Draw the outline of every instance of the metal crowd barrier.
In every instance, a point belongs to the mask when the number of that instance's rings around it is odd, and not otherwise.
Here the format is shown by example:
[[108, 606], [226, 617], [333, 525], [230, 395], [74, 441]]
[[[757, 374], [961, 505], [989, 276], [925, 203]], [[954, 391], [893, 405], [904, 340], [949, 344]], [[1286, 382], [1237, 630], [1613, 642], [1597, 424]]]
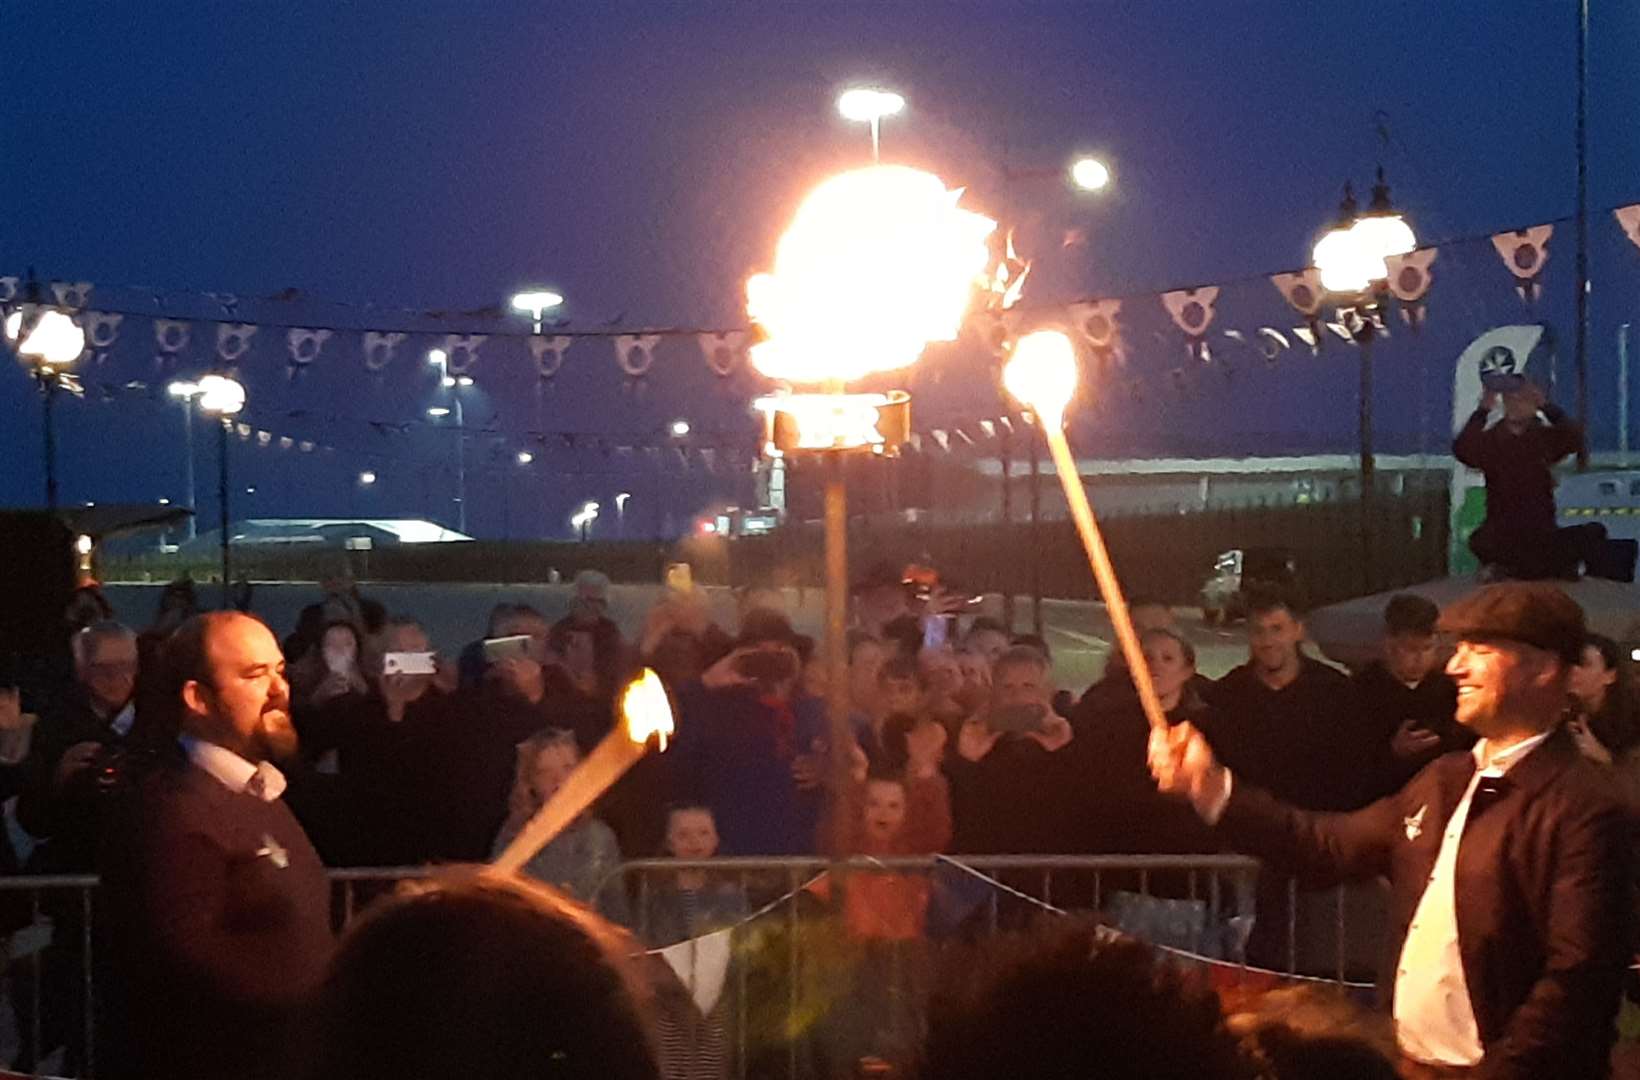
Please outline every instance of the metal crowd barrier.
[[[631, 928], [639, 939], [659, 951], [649, 934], [650, 899], [658, 884], [675, 879], [680, 871], [705, 871], [713, 881], [734, 881], [747, 912], [800, 893], [817, 874], [837, 869], [860, 874], [951, 874], [984, 888], [983, 912], [968, 922], [980, 936], [993, 935], [1010, 924], [1002, 909], [1106, 911], [1121, 893], [1150, 899], [1159, 881], [1165, 894], [1154, 899], [1189, 902], [1209, 928], [1253, 921], [1259, 861], [1238, 855], [988, 855], [831, 859], [821, 857], [677, 859], [641, 859], [624, 862], [606, 879], [605, 886], [619, 885], [631, 905]], [[87, 875], [23, 875], [0, 879], [0, 902], [24, 893], [32, 923], [12, 935], [6, 994], [19, 1018], [17, 1071], [39, 1076], [50, 1007], [65, 1004], [43, 995], [46, 968], [58, 993], [65, 985], [63, 963], [73, 964], [69, 982], [78, 982], [79, 1045], [74, 1047], [73, 1074], [95, 1076], [96, 1002], [94, 943], [98, 878]], [[333, 925], [340, 931], [371, 901], [402, 881], [434, 872], [426, 867], [330, 869]], [[1328, 910], [1332, 924], [1333, 971], [1320, 973], [1340, 983], [1361, 963], [1347, 955], [1346, 912], [1360, 915], [1355, 895], [1340, 889], [1310, 895], [1310, 907]], [[1287, 972], [1299, 971], [1305, 952], [1313, 969], [1315, 949], [1306, 949], [1300, 917], [1304, 895], [1288, 880], [1284, 935]], [[793, 952], [785, 1005], [794, 1016], [798, 1005], [799, 904], [787, 903], [780, 915]], [[788, 1062], [788, 1075], [800, 1076], [794, 1043]], [[746, 1009], [744, 967], [737, 1008]], [[1232, 954], [1218, 958], [1246, 964], [1245, 956]], [[52, 1041], [73, 1030], [59, 1024]], [[1192, 951], [1190, 942], [1159, 942]], [[745, 1069], [744, 1042], [737, 1059]]]

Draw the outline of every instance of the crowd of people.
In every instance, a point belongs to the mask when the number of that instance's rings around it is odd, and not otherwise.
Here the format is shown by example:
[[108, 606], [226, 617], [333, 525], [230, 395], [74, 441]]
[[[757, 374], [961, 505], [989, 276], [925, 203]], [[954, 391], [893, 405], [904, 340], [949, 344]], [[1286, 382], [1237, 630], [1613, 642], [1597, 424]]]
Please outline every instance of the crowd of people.
[[[571, 611], [555, 622], [527, 603], [497, 604], [473, 642], [453, 657], [439, 656], [414, 615], [389, 613], [346, 580], [331, 581], [281, 642], [252, 614], [198, 613], [186, 581], [165, 589], [154, 624], [140, 632], [117, 622], [93, 588], [77, 598], [65, 628], [68, 683], [28, 695], [0, 690], [0, 784], [31, 847], [6, 854], [15, 873], [100, 873], [98, 973], [108, 978], [99, 1072], [136, 1075], [283, 1075], [299, 1038], [284, 1007], [318, 990], [330, 962], [332, 933], [325, 868], [482, 864], [503, 848], [613, 725], [617, 692], [641, 665], [666, 681], [679, 717], [675, 747], [646, 757], [592, 809], [525, 863], [524, 874], [659, 948], [738, 923], [749, 911], [745, 887], [695, 868], [638, 889], [618, 872], [623, 858], [818, 855], [1209, 853], [1226, 849], [1225, 827], [1196, 800], [1158, 790], [1151, 730], [1119, 653], [1080, 695], [1056, 688], [1049, 645], [969, 610], [968, 601], [882, 565], [855, 584], [847, 663], [852, 738], [837, 769], [824, 717], [825, 665], [813, 641], [793, 629], [778, 590], [740, 590], [734, 626], [717, 625], [700, 590], [666, 589], [631, 639], [609, 616], [609, 581], [595, 572], [576, 578]], [[1406, 593], [1385, 607], [1381, 660], [1351, 676], [1308, 654], [1301, 605], [1274, 590], [1248, 596], [1247, 661], [1216, 681], [1197, 672], [1194, 648], [1169, 607], [1137, 597], [1131, 605], [1154, 687], [1170, 722], [1208, 745], [1218, 768], [1298, 812], [1344, 813], [1383, 805], [1433, 762], [1474, 745], [1441, 644], [1436, 605]], [[1577, 752], [1640, 808], [1640, 728], [1623, 649], [1579, 625], [1556, 720]], [[926, 874], [855, 874], [819, 891], [864, 951], [853, 994], [870, 998], [891, 966], [926, 994], [931, 960], [920, 948], [931, 897]], [[53, 944], [38, 957], [40, 998], [14, 989], [25, 1031], [37, 1008], [47, 1019], [39, 1051], [62, 1041], [80, 1061], [84, 911], [58, 904]], [[515, 895], [468, 881], [393, 903], [458, 927], [466, 917], [427, 898], [514, 908], [523, 934], [537, 904], [540, 933], [567, 919], [587, 932], [589, 956], [604, 938], [527, 889]], [[923, 1022], [884, 1000], [865, 1029], [839, 1034], [850, 1060], [915, 1058]], [[330, 987], [380, 1023], [393, 1015], [373, 994], [378, 972]], [[393, 935], [376, 922], [342, 951], [343, 964], [392, 948]], [[1260, 896], [1260, 926], [1284, 924], [1279, 898]], [[1070, 881], [1057, 903], [1094, 906]], [[474, 948], [502, 947], [499, 928]], [[706, 1040], [725, 1038], [708, 1016]], [[9, 910], [12, 930], [31, 914]]]

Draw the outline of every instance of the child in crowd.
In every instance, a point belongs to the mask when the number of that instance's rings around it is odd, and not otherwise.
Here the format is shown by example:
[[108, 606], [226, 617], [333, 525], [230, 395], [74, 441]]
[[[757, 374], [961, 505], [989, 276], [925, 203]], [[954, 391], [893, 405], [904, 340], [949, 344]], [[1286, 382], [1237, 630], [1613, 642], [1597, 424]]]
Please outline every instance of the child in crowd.
[[[622, 858], [613, 832], [606, 823], [589, 815], [583, 815], [535, 854], [521, 869], [526, 874], [594, 907], [609, 920], [625, 924], [629, 920], [623, 882], [614, 874]], [[579, 753], [572, 732], [550, 728], [527, 739], [518, 746], [518, 759], [508, 816], [496, 838], [493, 854], [499, 854], [562, 784], [579, 762]]]
[[879, 663], [877, 670], [876, 691], [872, 698], [870, 710], [856, 716], [856, 737], [868, 763], [874, 765], [881, 761], [884, 753], [884, 734], [888, 718], [897, 715], [915, 718], [923, 713], [923, 685], [916, 662], [906, 657], [895, 655]]
[[[669, 878], [654, 882], [645, 894], [638, 924], [639, 935], [653, 947], [662, 947], [700, 936], [734, 924], [747, 914], [745, 893], [736, 880], [699, 869], [684, 869]], [[719, 839], [714, 813], [708, 806], [686, 801], [667, 808], [664, 854], [682, 860], [706, 860], [718, 855]]]

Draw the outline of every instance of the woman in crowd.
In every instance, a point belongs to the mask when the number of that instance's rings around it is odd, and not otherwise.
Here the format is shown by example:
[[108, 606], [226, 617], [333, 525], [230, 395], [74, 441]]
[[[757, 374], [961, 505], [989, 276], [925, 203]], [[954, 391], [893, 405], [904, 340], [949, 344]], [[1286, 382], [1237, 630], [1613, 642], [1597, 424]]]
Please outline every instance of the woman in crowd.
[[362, 643], [357, 625], [348, 620], [332, 620], [322, 628], [314, 645], [303, 655], [289, 659], [288, 673], [293, 707], [301, 709], [350, 694], [367, 694], [369, 688], [363, 676], [361, 664]]
[[[585, 814], [534, 855], [524, 866], [522, 873], [562, 890], [577, 900], [596, 906], [605, 917], [624, 924], [629, 919], [622, 883], [614, 874], [622, 859], [615, 836], [607, 823]], [[518, 746], [517, 769], [507, 818], [494, 842], [494, 854], [499, 854], [562, 784], [579, 762], [579, 752], [571, 732], [551, 729], [530, 737]]]
[[1567, 726], [1580, 751], [1593, 761], [1611, 767], [1631, 805], [1640, 806], [1640, 714], [1628, 660], [1615, 641], [1600, 634], [1587, 635], [1579, 663], [1571, 670], [1569, 685], [1571, 696]]
[[600, 918], [538, 883], [467, 871], [410, 884], [354, 924], [340, 943], [314, 1013], [318, 1025], [312, 1080], [404, 1080], [416, 1077], [496, 1077], [549, 1076], [570, 1080], [656, 1080], [659, 1076], [645, 1010], [651, 995], [631, 960], [636, 944]]

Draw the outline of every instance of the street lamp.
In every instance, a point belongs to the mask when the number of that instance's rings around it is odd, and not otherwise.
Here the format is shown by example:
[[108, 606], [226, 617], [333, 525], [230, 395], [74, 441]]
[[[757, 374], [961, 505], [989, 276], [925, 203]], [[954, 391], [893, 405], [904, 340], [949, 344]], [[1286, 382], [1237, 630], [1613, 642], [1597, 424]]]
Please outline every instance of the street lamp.
[[631, 497], [631, 492], [620, 492], [615, 497], [615, 501], [617, 510], [618, 528], [618, 534], [620, 538], [625, 539], [624, 514], [625, 506], [627, 502]]
[[584, 543], [588, 541], [591, 523], [596, 520], [599, 514], [599, 504], [594, 501], [588, 501], [583, 506], [570, 520], [573, 527], [579, 531], [579, 540]]
[[1313, 261], [1322, 285], [1338, 305], [1339, 318], [1359, 348], [1358, 432], [1363, 581], [1368, 593], [1374, 587], [1372, 530], [1376, 480], [1373, 441], [1372, 383], [1372, 345], [1381, 327], [1380, 315], [1387, 290], [1387, 258], [1410, 253], [1416, 248], [1416, 235], [1400, 213], [1394, 209], [1383, 170], [1380, 166], [1367, 212], [1359, 215], [1353, 189], [1347, 182], [1337, 222], [1320, 237], [1313, 248]]
[[1109, 170], [1104, 163], [1093, 157], [1082, 157], [1073, 162], [1070, 169], [1070, 176], [1074, 185], [1082, 190], [1090, 192], [1102, 190], [1108, 185], [1110, 178]]
[[682, 438], [688, 436], [692, 430], [690, 424], [686, 419], [680, 419], [673, 420], [669, 426], [670, 434], [675, 438]]
[[873, 161], [880, 161], [880, 126], [883, 118], [899, 114], [905, 107], [905, 99], [900, 94], [887, 89], [871, 87], [857, 87], [846, 90], [839, 96], [837, 104], [839, 113], [847, 120], [869, 124], [872, 141]]
[[[48, 509], [57, 509], [58, 501], [54, 399], [58, 390], [73, 384], [64, 370], [76, 362], [85, 349], [84, 330], [66, 313], [29, 302], [12, 311], [3, 322], [4, 334], [20, 361], [28, 365], [42, 396], [46, 498]], [[38, 286], [31, 283], [31, 289], [37, 292]]]
[[516, 460], [519, 465], [528, 465], [533, 462], [533, 454], [527, 451], [519, 451], [516, 455]]
[[556, 292], [543, 289], [531, 289], [514, 294], [510, 301], [513, 310], [531, 315], [533, 333], [540, 334], [543, 328], [543, 315], [545, 311], [555, 308], [562, 304], [564, 298]]
[[[443, 387], [450, 390], [457, 435], [456, 458], [457, 484], [458, 531], [466, 535], [467, 529], [465, 494], [465, 452], [464, 415], [460, 389], [472, 385], [472, 379], [467, 376], [454, 377], [449, 373], [448, 354], [444, 349], [435, 348], [428, 351], [428, 363], [439, 370]], [[452, 409], [441, 406], [427, 408], [427, 415], [435, 419], [451, 415]]]
[[196, 506], [195, 458], [193, 440], [195, 403], [200, 391], [198, 382], [177, 380], [166, 385], [169, 396], [182, 402], [184, 411], [185, 457], [185, 482], [187, 493], [187, 505], [190, 512], [187, 525], [187, 538], [190, 542], [197, 537], [197, 528], [194, 513]]
[[811, 389], [773, 394], [754, 403], [766, 416], [764, 451], [773, 458], [795, 453], [818, 458], [825, 464], [826, 629], [827, 709], [833, 776], [840, 786], [849, 766], [846, 749], [851, 744], [846, 650], [847, 582], [845, 456], [863, 454], [894, 455], [909, 434], [909, 395], [902, 391], [849, 394], [847, 381], [905, 369], [918, 361], [928, 343], [957, 337], [973, 295], [991, 260], [989, 241], [995, 221], [957, 206], [958, 198], [937, 176], [908, 167], [874, 165], [826, 179], [806, 197], [778, 243], [772, 272], [756, 275], [747, 282], [748, 310], [762, 338], [751, 347], [751, 363], [766, 377]]
[[245, 387], [233, 378], [217, 374], [208, 374], [200, 379], [195, 389], [199, 410], [218, 419], [219, 476], [218, 481], [221, 569], [222, 608], [230, 607], [231, 571], [231, 549], [229, 483], [229, 431], [232, 424], [230, 418], [242, 411], [246, 402]]
[[360, 473], [358, 479], [360, 485], [366, 487], [374, 485], [377, 481], [377, 475], [374, 471], [366, 470]]

